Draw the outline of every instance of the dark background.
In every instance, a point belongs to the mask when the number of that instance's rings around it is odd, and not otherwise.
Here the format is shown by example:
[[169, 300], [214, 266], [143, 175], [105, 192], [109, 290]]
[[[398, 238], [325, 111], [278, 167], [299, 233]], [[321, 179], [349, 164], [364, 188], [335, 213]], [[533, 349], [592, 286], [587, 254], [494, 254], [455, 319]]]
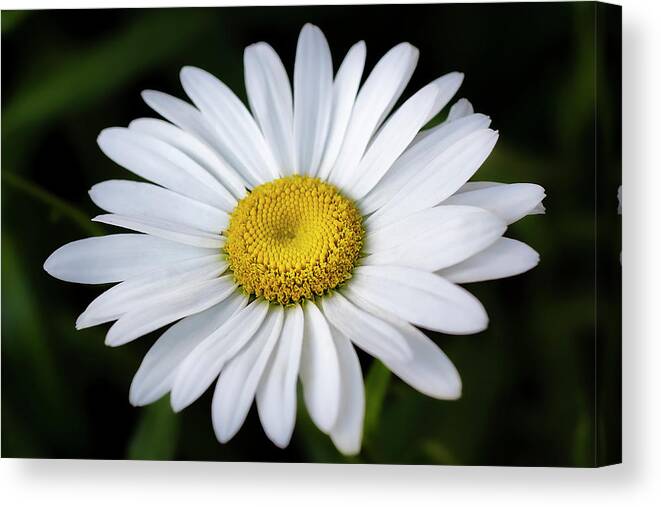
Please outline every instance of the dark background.
[[[199, 9], [19, 11], [2, 13], [2, 454], [6, 457], [104, 458], [266, 461], [319, 461], [428, 464], [589, 466], [620, 460], [620, 230], [616, 194], [620, 179], [620, 54], [619, 9], [610, 11], [591, 3], [542, 4], [295, 7]], [[392, 376], [380, 364], [362, 357], [367, 386], [367, 410], [363, 452], [355, 458], [342, 458], [301, 409], [290, 448], [280, 451], [265, 438], [253, 409], [240, 433], [226, 446], [215, 441], [210, 420], [210, 392], [178, 416], [171, 413], [166, 399], [141, 410], [128, 405], [128, 389], [132, 376], [157, 333], [117, 349], [103, 347], [106, 326], [75, 332], [74, 319], [99, 292], [100, 287], [65, 284], [46, 275], [41, 264], [56, 247], [84, 236], [111, 232], [88, 219], [98, 213], [86, 194], [93, 184], [106, 179], [133, 177], [103, 156], [95, 143], [100, 129], [154, 114], [140, 99], [141, 89], [159, 89], [183, 97], [177, 74], [184, 64], [209, 69], [245, 99], [242, 64], [244, 46], [263, 39], [275, 46], [291, 76], [298, 33], [305, 21], [319, 25], [328, 37], [336, 68], [351, 44], [364, 38], [368, 49], [366, 72], [386, 50], [403, 40], [421, 49], [419, 65], [405, 95], [444, 73], [458, 69], [467, 75], [458, 97], [469, 97], [478, 112], [489, 114], [501, 136], [497, 147], [474, 179], [539, 183], [547, 189], [547, 215], [528, 217], [510, 227], [507, 235], [525, 241], [541, 253], [541, 262], [535, 270], [518, 277], [468, 286], [486, 306], [491, 320], [487, 331], [473, 336], [433, 335], [461, 372], [464, 388], [460, 401], [444, 402], [425, 397]]]

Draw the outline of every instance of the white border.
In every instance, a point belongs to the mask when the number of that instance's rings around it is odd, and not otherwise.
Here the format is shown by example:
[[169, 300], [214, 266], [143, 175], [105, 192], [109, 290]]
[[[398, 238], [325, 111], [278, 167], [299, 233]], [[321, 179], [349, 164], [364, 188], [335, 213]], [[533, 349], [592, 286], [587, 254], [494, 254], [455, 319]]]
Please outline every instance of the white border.
[[[624, 352], [624, 465], [595, 470], [534, 468], [352, 466], [292, 464], [115, 462], [99, 461], [2, 460], [0, 464], [0, 494], [7, 505], [123, 506], [140, 504], [165, 506], [230, 505], [337, 505], [340, 501], [347, 505], [448, 505], [479, 504], [536, 507], [574, 505], [632, 506], [657, 504], [661, 497], [661, 448], [660, 429], [661, 343], [659, 286], [661, 259], [659, 232], [661, 228], [661, 161], [660, 157], [661, 131], [657, 117], [661, 109], [661, 27], [661, 3], [656, 0], [623, 0], [624, 28], [623, 33], [624, 89], [623, 126], [624, 156], [624, 281], [623, 288]], [[0, 8], [65, 8], [183, 5], [182, 1], [128, 1], [60, 2], [0, 1]], [[189, 5], [246, 4], [307, 4], [315, 2], [231, 2], [195, 1]]]

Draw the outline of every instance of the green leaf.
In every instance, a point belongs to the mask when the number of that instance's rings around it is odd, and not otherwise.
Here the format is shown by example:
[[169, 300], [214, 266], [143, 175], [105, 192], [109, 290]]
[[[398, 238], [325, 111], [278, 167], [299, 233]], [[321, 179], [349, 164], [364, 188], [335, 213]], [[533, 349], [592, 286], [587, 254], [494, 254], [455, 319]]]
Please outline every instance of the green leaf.
[[364, 428], [364, 439], [367, 443], [378, 428], [384, 400], [390, 383], [391, 373], [380, 361], [375, 359], [366, 377], [365, 383], [366, 399], [366, 408]]
[[177, 447], [179, 431], [179, 420], [170, 407], [168, 398], [166, 397], [145, 408], [135, 430], [128, 447], [127, 458], [135, 460], [173, 460]]

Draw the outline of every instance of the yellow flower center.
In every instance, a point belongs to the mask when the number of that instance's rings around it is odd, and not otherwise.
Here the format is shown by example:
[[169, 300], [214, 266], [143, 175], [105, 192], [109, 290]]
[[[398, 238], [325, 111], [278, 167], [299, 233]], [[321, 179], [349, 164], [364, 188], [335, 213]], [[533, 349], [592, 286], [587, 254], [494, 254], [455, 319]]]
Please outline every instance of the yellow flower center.
[[231, 215], [228, 229], [223, 234], [227, 237], [225, 249], [230, 267], [237, 281], [246, 292], [284, 305], [323, 295], [351, 277], [352, 270], [360, 254], [364, 234], [361, 215], [352, 201], [341, 195], [335, 187], [316, 178], [296, 175], [282, 178], [256, 187], [238, 203]]

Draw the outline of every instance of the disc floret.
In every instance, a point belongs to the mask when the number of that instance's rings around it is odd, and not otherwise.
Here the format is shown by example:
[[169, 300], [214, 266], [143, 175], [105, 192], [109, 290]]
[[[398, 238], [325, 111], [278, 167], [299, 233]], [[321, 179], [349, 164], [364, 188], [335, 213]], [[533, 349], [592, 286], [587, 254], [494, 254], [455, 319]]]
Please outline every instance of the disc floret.
[[278, 179], [258, 186], [238, 203], [231, 215], [228, 229], [223, 234], [227, 237], [225, 249], [230, 267], [237, 281], [247, 293], [285, 305], [320, 296], [349, 279], [361, 251], [364, 233], [361, 216], [355, 204], [332, 185], [312, 177], [295, 175]]

